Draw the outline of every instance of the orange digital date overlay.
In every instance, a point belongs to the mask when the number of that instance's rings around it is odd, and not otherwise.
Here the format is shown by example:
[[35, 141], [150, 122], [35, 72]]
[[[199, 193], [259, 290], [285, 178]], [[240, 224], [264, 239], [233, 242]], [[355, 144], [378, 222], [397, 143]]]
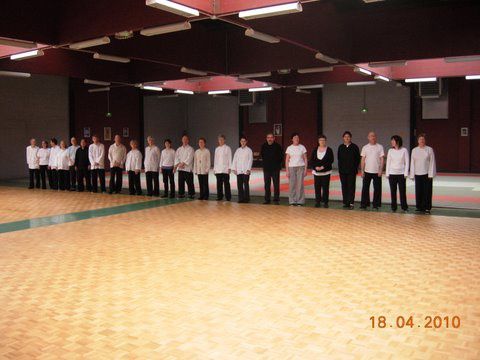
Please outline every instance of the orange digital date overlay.
[[418, 322], [414, 320], [413, 315], [407, 317], [403, 316], [397, 316], [392, 318], [388, 318], [382, 315], [383, 316], [371, 316], [370, 319], [372, 328], [428, 328], [434, 329], [445, 328], [459, 328], [461, 324], [461, 320], [459, 316], [426, 316]]

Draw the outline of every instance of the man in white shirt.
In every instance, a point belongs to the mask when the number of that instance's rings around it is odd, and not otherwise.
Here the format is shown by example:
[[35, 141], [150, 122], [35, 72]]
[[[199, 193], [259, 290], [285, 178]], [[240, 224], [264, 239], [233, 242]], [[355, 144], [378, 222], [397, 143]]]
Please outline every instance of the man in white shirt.
[[206, 148], [206, 139], [202, 137], [199, 140], [199, 149], [196, 150], [194, 154], [194, 165], [193, 172], [197, 175], [199, 184], [200, 191], [200, 195], [199, 200], [208, 200], [209, 196], [209, 189], [208, 178], [211, 165], [211, 157], [209, 149]]
[[233, 158], [231, 169], [237, 177], [238, 203], [247, 203], [250, 201], [249, 184], [249, 180], [251, 172], [253, 161], [253, 153], [251, 149], [247, 146], [247, 141], [246, 137], [242, 136], [240, 140], [240, 147], [236, 151]]
[[408, 211], [408, 206], [406, 194], [406, 181], [409, 171], [409, 154], [407, 149], [403, 145], [403, 139], [398, 135], [393, 135], [391, 138], [391, 147], [387, 153], [386, 170], [385, 174], [389, 182], [391, 193], [391, 208], [394, 213], [397, 209], [397, 187], [399, 191], [401, 207], [403, 211]]
[[[175, 198], [175, 185], [174, 174], [175, 154], [175, 150], [171, 147], [171, 143], [172, 143], [170, 139], [165, 139], [164, 144], [165, 148], [161, 151], [160, 167], [162, 174], [164, 186], [164, 194], [161, 198]], [[170, 186], [170, 196], [169, 193], [169, 184]]]
[[117, 193], [117, 194], [121, 193], [122, 187], [122, 179], [123, 167], [126, 159], [127, 153], [126, 148], [121, 142], [121, 137], [117, 134], [114, 138], [114, 142], [109, 148], [108, 154], [108, 158], [110, 163], [110, 173], [109, 192], [110, 194]]
[[52, 138], [50, 141], [50, 154], [48, 168], [50, 172], [50, 175], [49, 180], [51, 180], [50, 184], [50, 188], [54, 190], [58, 190], [58, 183], [59, 177], [58, 179], [57, 162], [57, 157], [60, 151], [60, 147], [58, 146], [58, 142], [56, 138]]
[[135, 140], [131, 140], [130, 143], [131, 150], [127, 155], [125, 166], [126, 170], [128, 174], [129, 190], [129, 195], [142, 195], [141, 182], [140, 178], [141, 174], [142, 162], [142, 155], [138, 148], [138, 142]]
[[[70, 162], [71, 164], [75, 164], [75, 160], [76, 152], [79, 147], [79, 146], [75, 137], [72, 137], [70, 141], [71, 145], [71, 146], [68, 147], [68, 151], [70, 158]], [[76, 190], [77, 176], [76, 170], [74, 165], [73, 165], [69, 167], [70, 183], [70, 188], [71, 192]]]
[[377, 143], [377, 136], [373, 131], [368, 134], [369, 143], [362, 148], [361, 153], [361, 170], [363, 182], [361, 201], [361, 209], [365, 209], [370, 206], [370, 184], [373, 180], [374, 193], [372, 206], [376, 211], [381, 205], [382, 179], [381, 179], [383, 170], [384, 160], [384, 155], [385, 157], [383, 146]]
[[105, 152], [104, 145], [100, 141], [98, 135], [93, 135], [92, 139], [93, 143], [89, 147], [89, 160], [91, 165], [92, 189], [94, 193], [98, 192], [98, 177], [100, 180], [101, 192], [106, 192], [105, 179]]
[[231, 148], [225, 144], [225, 135], [218, 135], [218, 145], [215, 150], [214, 161], [214, 173], [216, 177], [217, 181], [217, 201], [223, 200], [224, 192], [225, 188], [225, 197], [227, 201], [231, 200], [230, 173], [231, 172], [232, 156]]
[[193, 199], [195, 196], [195, 192], [193, 176], [193, 172], [194, 150], [189, 144], [189, 137], [186, 135], [182, 135], [182, 145], [176, 150], [175, 159], [175, 170], [173, 171], [178, 171], [178, 198], [185, 198], [185, 183], [187, 183], [188, 188], [188, 192], [189, 198]]
[[[40, 179], [38, 151], [40, 149], [36, 145], [36, 141], [33, 137], [30, 141], [30, 145], [26, 149], [26, 160], [29, 170], [29, 189], [33, 189], [36, 184], [36, 188], [40, 188]], [[34, 177], [35, 179], [35, 185], [34, 182]]]
[[161, 153], [159, 148], [155, 144], [154, 138], [148, 135], [147, 140], [148, 145], [145, 149], [145, 155], [144, 164], [146, 177], [147, 193], [148, 196], [160, 196], [159, 181], [159, 172]]
[[37, 154], [38, 160], [39, 158], [40, 176], [42, 185], [42, 189], [46, 189], [46, 178], [48, 175], [49, 182], [51, 182], [51, 174], [48, 168], [50, 154], [50, 150], [48, 147], [48, 142], [44, 140], [43, 139], [41, 149], [40, 147]]
[[415, 181], [416, 211], [430, 214], [432, 206], [433, 186], [433, 179], [436, 175], [436, 162], [434, 152], [432, 148], [426, 145], [426, 135], [422, 133], [417, 136], [418, 146], [413, 149], [411, 154], [410, 173], [411, 179]]

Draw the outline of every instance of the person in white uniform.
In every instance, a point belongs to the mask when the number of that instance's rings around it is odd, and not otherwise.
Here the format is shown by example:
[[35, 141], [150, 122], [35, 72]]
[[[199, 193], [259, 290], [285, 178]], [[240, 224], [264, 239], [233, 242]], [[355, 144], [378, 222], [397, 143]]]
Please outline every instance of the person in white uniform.
[[150, 196], [154, 196], [158, 197], [160, 195], [159, 180], [159, 172], [161, 153], [159, 148], [155, 144], [154, 138], [151, 136], [147, 136], [147, 142], [148, 146], [145, 148], [145, 154], [144, 165], [146, 177], [147, 195]]
[[76, 152], [79, 147], [77, 140], [74, 136], [70, 140], [71, 145], [68, 147], [68, 151], [70, 156], [71, 164], [69, 171], [70, 179], [70, 188], [71, 192], [76, 190], [77, 177], [77, 173], [74, 164], [75, 164], [75, 160]]
[[89, 159], [91, 167], [91, 176], [92, 192], [98, 192], [98, 178], [100, 181], [101, 192], [106, 192], [105, 179], [105, 150], [104, 146], [97, 135], [93, 135], [92, 139], [93, 143], [89, 147]]
[[249, 181], [252, 167], [253, 163], [253, 153], [251, 149], [247, 146], [247, 139], [243, 135], [240, 139], [240, 147], [236, 151], [233, 158], [231, 170], [237, 177], [238, 203], [248, 203], [250, 200]]
[[140, 179], [142, 166], [142, 155], [138, 148], [138, 142], [135, 140], [131, 140], [130, 143], [131, 150], [129, 151], [127, 155], [125, 164], [125, 168], [128, 174], [129, 192], [130, 195], [142, 195], [141, 183]]
[[206, 148], [206, 139], [202, 137], [198, 140], [199, 149], [196, 150], [194, 156], [194, 163], [193, 172], [197, 175], [200, 189], [200, 195], [199, 200], [208, 200], [209, 196], [209, 189], [208, 178], [211, 165], [211, 157], [209, 149]]
[[122, 140], [121, 136], [117, 134], [114, 138], [114, 142], [109, 148], [108, 154], [108, 158], [110, 163], [110, 173], [109, 192], [110, 194], [117, 193], [117, 194], [121, 193], [123, 182], [123, 169], [126, 158], [127, 152], [126, 147], [122, 144]]
[[378, 210], [381, 206], [382, 184], [382, 175], [384, 163], [384, 151], [383, 146], [377, 143], [377, 137], [374, 131], [368, 133], [368, 139], [369, 143], [364, 146], [361, 151], [361, 171], [363, 180], [361, 202], [361, 209], [367, 209], [370, 205], [370, 185], [373, 179], [374, 196], [373, 194], [373, 209]]
[[48, 146], [48, 142], [44, 140], [43, 139], [41, 148], [38, 151], [37, 156], [39, 160], [40, 176], [42, 189], [46, 189], [46, 182], [47, 176], [49, 181], [51, 176], [50, 172], [48, 169], [49, 160], [50, 154], [50, 150]]
[[72, 164], [70, 154], [68, 148], [67, 150], [66, 142], [62, 140], [60, 143], [60, 149], [56, 157], [59, 183], [59, 190], [70, 190], [70, 167]]
[[40, 175], [39, 168], [40, 170], [38, 154], [39, 149], [36, 145], [36, 141], [33, 137], [30, 141], [30, 145], [26, 149], [26, 161], [28, 166], [29, 172], [29, 189], [35, 189], [33, 187], [40, 188]]
[[58, 146], [58, 142], [56, 138], [52, 138], [50, 141], [50, 154], [48, 168], [50, 172], [50, 177], [51, 181], [50, 184], [50, 188], [54, 190], [58, 190], [58, 180], [57, 161], [57, 157], [59, 150], [60, 152], [60, 147]]
[[388, 178], [391, 192], [391, 208], [393, 212], [397, 211], [397, 186], [399, 191], [401, 207], [403, 211], [408, 211], [408, 207], [406, 193], [406, 182], [409, 172], [409, 155], [408, 150], [404, 147], [402, 138], [398, 135], [391, 136], [391, 144], [392, 148], [389, 149], [387, 154], [386, 169], [386, 177]]
[[225, 144], [225, 135], [218, 135], [218, 145], [215, 150], [214, 161], [214, 173], [216, 177], [217, 191], [217, 201], [222, 201], [224, 196], [227, 201], [231, 200], [230, 174], [231, 170], [232, 158], [232, 152], [230, 147]]
[[[166, 139], [164, 142], [164, 148], [161, 153], [160, 164], [160, 168], [162, 173], [164, 188], [164, 194], [161, 198], [168, 198], [166, 197], [175, 198], [175, 185], [174, 172], [175, 154], [175, 150], [171, 146], [172, 143], [170, 139]], [[168, 194], [170, 189], [170, 195]]]
[[286, 174], [289, 179], [289, 204], [292, 206], [303, 206], [305, 203], [304, 180], [307, 173], [308, 160], [307, 159], [307, 151], [304, 145], [300, 144], [299, 133], [293, 133], [291, 137], [292, 144], [285, 150], [286, 156], [285, 160]]
[[186, 135], [182, 135], [182, 145], [176, 150], [175, 159], [175, 171], [178, 171], [178, 198], [185, 198], [185, 182], [188, 187], [188, 192], [189, 198], [193, 199], [195, 196], [195, 192], [192, 169], [193, 171], [194, 150], [189, 144], [189, 137]]
[[416, 211], [428, 214], [430, 213], [432, 206], [432, 201], [433, 179], [436, 175], [436, 164], [434, 152], [432, 148], [426, 145], [426, 138], [425, 134], [420, 134], [417, 139], [419, 145], [412, 150], [410, 166], [410, 176], [415, 182], [416, 207]]

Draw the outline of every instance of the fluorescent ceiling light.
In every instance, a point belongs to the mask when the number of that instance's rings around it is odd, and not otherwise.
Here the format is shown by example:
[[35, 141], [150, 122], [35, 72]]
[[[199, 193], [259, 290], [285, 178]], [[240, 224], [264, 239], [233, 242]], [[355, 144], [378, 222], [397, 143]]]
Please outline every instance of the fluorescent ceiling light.
[[312, 85], [307, 85], [297, 86], [297, 89], [302, 89], [300, 90], [309, 89], [323, 88], [324, 86], [324, 84], [314, 84]]
[[386, 0], [363, 0], [364, 3], [369, 3], [382, 2]]
[[246, 79], [242, 78], [237, 78], [236, 81], [239, 82], [248, 84], [249, 83], [253, 83], [253, 80], [245, 78]]
[[144, 90], [159, 91], [163, 91], [163, 88], [156, 86], [148, 85], [144, 85], [140, 87]]
[[254, 73], [239, 75], [239, 78], [242, 79], [254, 78], [263, 77], [267, 77], [271, 76], [271, 72], [257, 72], [259, 73]]
[[437, 81], [437, 78], [435, 77], [427, 77], [423, 78], [409, 78], [405, 79], [405, 82], [408, 83], [427, 82], [433, 82]]
[[310, 91], [301, 89], [297, 87], [296, 92], [299, 93], [311, 94], [311, 93]]
[[452, 57], [448, 57], [444, 58], [444, 61], [447, 63], [466, 62], [475, 61], [480, 61], [480, 55], [474, 55], [472, 56], [466, 56]]
[[182, 90], [179, 89], [175, 90], [175, 93], [180, 94], [187, 94], [192, 95], [195, 93], [192, 91], [186, 90]]
[[469, 75], [465, 76], [466, 80], [478, 80], [480, 79], [480, 75]]
[[384, 76], [380, 75], [375, 75], [374, 79], [383, 81], [388, 82], [390, 82], [390, 79]]
[[285, 14], [301, 12], [302, 10], [302, 5], [298, 2], [293, 2], [295, 3], [290, 3], [272, 6], [243, 11], [240, 11], [238, 16], [243, 19], [247, 20]]
[[10, 39], [2, 38], [0, 38], [0, 45], [4, 45], [7, 46], [20, 48], [31, 49], [37, 47], [37, 44], [32, 42], [22, 41]]
[[273, 90], [273, 87], [269, 86], [271, 87], [267, 87], [251, 88], [250, 87], [249, 92], [254, 92], [269, 91]]
[[164, 34], [169, 33], [191, 29], [192, 25], [188, 21], [186, 22], [178, 23], [162, 26], [154, 27], [140, 30], [140, 34], [146, 36], [151, 36]]
[[40, 56], [43, 56], [44, 54], [45, 53], [41, 50], [34, 50], [30, 51], [17, 54], [11, 55], [10, 58], [12, 60], [22, 60]]
[[78, 50], [79, 49], [87, 48], [97, 46], [108, 44], [110, 43], [110, 38], [106, 36], [103, 37], [74, 43], [69, 45], [69, 48]]
[[210, 81], [211, 79], [211, 77], [209, 76], [204, 76], [206, 77], [201, 77], [187, 78], [186, 81], [189, 82], [193, 83], [202, 82]]
[[333, 67], [331, 66], [329, 67], [320, 67], [308, 68], [298, 69], [297, 72], [301, 74], [310, 73], [326, 72], [330, 72], [333, 71]]
[[326, 62], [332, 64], [337, 64], [339, 61], [335, 59], [323, 54], [319, 52], [318, 51], [315, 55], [315, 58], [324, 62]]
[[231, 92], [230, 90], [217, 90], [213, 91], [208, 91], [208, 94], [211, 95], [228, 94], [232, 93]]
[[252, 38], [266, 42], [271, 43], [279, 43], [280, 39], [270, 35], [256, 31], [250, 28], [249, 28], [245, 30], [245, 35]]
[[186, 73], [202, 76], [205, 76], [209, 74], [206, 72], [197, 70], [184, 67], [183, 66], [180, 70], [181, 72]]
[[110, 91], [110, 87], [104, 87], [100, 88], [88, 89], [89, 94], [90, 93], [101, 92]]
[[87, 84], [94, 85], [105, 86], [109, 86], [112, 84], [109, 82], [100, 81], [88, 79], [84, 79], [84, 83]]
[[185, 6], [171, 1], [165, 0], [146, 0], [146, 5], [152, 7], [186, 17], [194, 17], [199, 16], [199, 10]]
[[360, 81], [358, 82], [347, 82], [347, 86], [362, 86], [375, 85], [376, 83], [376, 81]]
[[405, 60], [400, 60], [396, 61], [392, 61], [376, 62], [371, 62], [367, 65], [372, 68], [385, 67], [405, 66], [407, 65], [407, 61]]
[[131, 59], [127, 58], [109, 55], [100, 54], [98, 53], [94, 53], [93, 58], [98, 60], [102, 60], [115, 62], [124, 63], [129, 63]]
[[31, 74], [29, 73], [18, 72], [6, 71], [0, 71], [0, 76], [14, 77], [27, 78], [31, 77]]
[[366, 76], [373, 75], [371, 74], [373, 73], [368, 70], [362, 68], [356, 67], [354, 68], [354, 72], [364, 75], [368, 75]]

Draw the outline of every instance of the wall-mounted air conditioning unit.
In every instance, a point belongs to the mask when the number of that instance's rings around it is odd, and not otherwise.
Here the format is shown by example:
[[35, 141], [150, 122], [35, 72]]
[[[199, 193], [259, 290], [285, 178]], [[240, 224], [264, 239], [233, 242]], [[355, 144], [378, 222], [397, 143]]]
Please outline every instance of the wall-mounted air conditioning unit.
[[443, 80], [439, 79], [437, 81], [431, 82], [423, 82], [419, 83], [419, 96], [422, 98], [439, 98], [442, 94], [442, 81]]

